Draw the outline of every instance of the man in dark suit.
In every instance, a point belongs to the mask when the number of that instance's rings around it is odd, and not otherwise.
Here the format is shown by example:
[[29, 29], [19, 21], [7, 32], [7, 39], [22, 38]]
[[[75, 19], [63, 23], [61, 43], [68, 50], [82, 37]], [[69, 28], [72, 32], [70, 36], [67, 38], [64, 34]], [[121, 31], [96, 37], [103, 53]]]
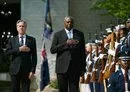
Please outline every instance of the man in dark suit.
[[56, 64], [56, 69], [57, 77], [59, 88], [59, 92], [79, 92], [79, 80], [80, 76], [82, 76], [86, 70], [85, 68], [86, 66], [85, 57], [86, 59], [85, 52], [85, 44], [84, 37], [83, 33], [78, 30], [73, 28], [73, 22], [74, 22], [72, 17], [68, 16], [64, 18], [64, 29], [63, 29], [60, 31], [55, 33], [53, 39], [52, 44], [50, 50], [52, 54], [57, 53]]
[[12, 92], [20, 92], [20, 84], [23, 84], [21, 85], [22, 87], [22, 92], [30, 92], [30, 80], [33, 76], [35, 72], [37, 61], [37, 57], [36, 42], [35, 38], [32, 37], [27, 35], [26, 32], [27, 23], [23, 20], [18, 20], [16, 24], [18, 33], [18, 36], [12, 37], [14, 38], [9, 39], [7, 46], [7, 50], [6, 53], [7, 55], [11, 55], [12, 57], [12, 61], [10, 67], [11, 82], [12, 86]]

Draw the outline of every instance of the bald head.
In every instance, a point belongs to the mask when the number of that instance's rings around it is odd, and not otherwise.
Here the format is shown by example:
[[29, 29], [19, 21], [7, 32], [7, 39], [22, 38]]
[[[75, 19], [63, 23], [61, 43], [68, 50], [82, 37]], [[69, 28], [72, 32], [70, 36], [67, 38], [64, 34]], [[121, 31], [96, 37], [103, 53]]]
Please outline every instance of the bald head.
[[64, 18], [64, 26], [67, 30], [71, 30], [73, 27], [73, 18], [70, 16], [68, 16]]

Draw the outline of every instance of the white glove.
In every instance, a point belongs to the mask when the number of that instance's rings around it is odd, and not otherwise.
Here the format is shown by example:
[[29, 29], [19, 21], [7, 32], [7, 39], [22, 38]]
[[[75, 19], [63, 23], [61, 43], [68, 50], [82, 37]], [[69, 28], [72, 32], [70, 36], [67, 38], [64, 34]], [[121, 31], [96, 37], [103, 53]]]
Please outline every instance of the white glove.
[[108, 54], [109, 54], [113, 56], [115, 56], [115, 51], [110, 49], [108, 50]]
[[94, 61], [96, 61], [100, 58], [95, 56], [94, 59]]
[[115, 42], [115, 43], [115, 48], [117, 48], [117, 46], [121, 43]]
[[104, 59], [102, 58], [107, 54], [100, 54], [99, 57], [100, 59]]
[[128, 69], [128, 77], [130, 81], [130, 69]]
[[89, 67], [92, 63], [92, 61], [88, 61], [88, 65]]

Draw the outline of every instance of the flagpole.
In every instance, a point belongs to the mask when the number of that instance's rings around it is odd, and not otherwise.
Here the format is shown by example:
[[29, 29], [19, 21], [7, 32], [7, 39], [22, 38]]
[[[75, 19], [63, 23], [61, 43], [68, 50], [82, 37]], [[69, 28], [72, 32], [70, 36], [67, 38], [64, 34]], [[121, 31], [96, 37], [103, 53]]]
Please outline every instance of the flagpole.
[[42, 43], [41, 56], [42, 59], [41, 64], [41, 70], [40, 74], [41, 72], [40, 79], [41, 79], [40, 82], [40, 92], [42, 92], [47, 85], [48, 85], [50, 81], [49, 68], [47, 56], [45, 45], [45, 40], [43, 36], [42, 39]]
[[42, 38], [42, 50], [44, 48], [45, 42], [44, 35]]
[[45, 14], [44, 18], [45, 16], [44, 23], [44, 28], [42, 36], [42, 42], [41, 57], [42, 58], [41, 65], [41, 75], [40, 79], [41, 77], [40, 86], [40, 91], [43, 91], [45, 87], [49, 84], [50, 80], [49, 71], [48, 61], [47, 56], [45, 45], [45, 41], [46, 39], [50, 39], [50, 36], [53, 31], [52, 28], [51, 18], [50, 13], [50, 7], [49, 0], [46, 0], [45, 13], [43, 14]]

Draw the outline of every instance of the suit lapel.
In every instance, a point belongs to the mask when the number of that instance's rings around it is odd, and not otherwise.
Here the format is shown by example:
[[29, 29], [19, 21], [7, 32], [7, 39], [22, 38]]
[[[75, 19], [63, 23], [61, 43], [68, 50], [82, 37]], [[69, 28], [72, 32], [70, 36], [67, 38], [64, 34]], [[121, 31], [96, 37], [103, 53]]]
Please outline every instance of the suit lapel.
[[81, 41], [81, 38], [79, 37], [81, 37], [77, 30], [73, 29], [73, 39], [78, 40], [80, 44]]
[[63, 28], [62, 32], [63, 30], [62, 35], [63, 39], [67, 40], [68, 38], [68, 37], [65, 30]]
[[20, 45], [19, 41], [19, 37], [17, 35], [15, 40], [17, 47], [21, 46]]
[[75, 29], [73, 29], [73, 39], [79, 40], [77, 39], [79, 38], [77, 33]]
[[30, 36], [26, 35], [26, 40], [25, 45], [28, 45], [29, 43], [29, 37]]

